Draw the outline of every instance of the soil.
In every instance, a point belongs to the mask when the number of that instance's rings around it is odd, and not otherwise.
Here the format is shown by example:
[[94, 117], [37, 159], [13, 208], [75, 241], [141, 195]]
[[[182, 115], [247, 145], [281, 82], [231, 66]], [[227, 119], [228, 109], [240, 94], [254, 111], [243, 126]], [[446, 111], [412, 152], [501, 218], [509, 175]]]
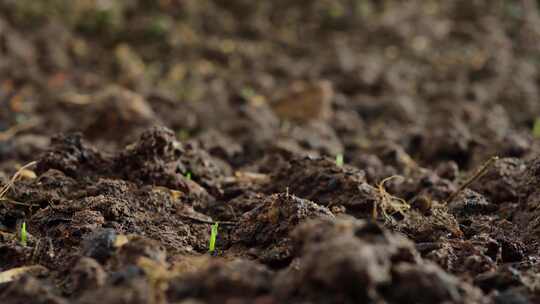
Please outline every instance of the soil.
[[[0, 0], [0, 303], [185, 303], [470, 303], [495, 304], [540, 303], [540, 144], [538, 131], [540, 112], [540, 3], [534, 0], [378, 1], [299, 1], [200, 0], [134, 1]], [[209, 250], [212, 224], [219, 223], [214, 252]]]

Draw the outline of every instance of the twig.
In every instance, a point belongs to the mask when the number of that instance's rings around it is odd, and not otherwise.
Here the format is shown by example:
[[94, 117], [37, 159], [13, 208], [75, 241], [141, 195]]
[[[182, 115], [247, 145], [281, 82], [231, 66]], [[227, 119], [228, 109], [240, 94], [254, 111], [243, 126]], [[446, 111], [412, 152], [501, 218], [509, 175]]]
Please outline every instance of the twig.
[[499, 159], [499, 157], [497, 156], [493, 156], [487, 161], [470, 177], [447, 199], [447, 203], [449, 203], [453, 201], [462, 191], [473, 183], [485, 174], [486, 172], [493, 163]]
[[[205, 220], [193, 217], [186, 215], [178, 215], [182, 218], [205, 224], [209, 224], [212, 225], [216, 223], [217, 222]], [[237, 222], [227, 221], [219, 221], [220, 226], [221, 225], [225, 225], [232, 226], [237, 225]]]
[[4, 199], [5, 194], [6, 194], [13, 185], [14, 183], [20, 176], [23, 171], [28, 168], [35, 165], [37, 162], [35, 161], [33, 161], [23, 166], [17, 171], [6, 185], [4, 185], [0, 191], [0, 199]]

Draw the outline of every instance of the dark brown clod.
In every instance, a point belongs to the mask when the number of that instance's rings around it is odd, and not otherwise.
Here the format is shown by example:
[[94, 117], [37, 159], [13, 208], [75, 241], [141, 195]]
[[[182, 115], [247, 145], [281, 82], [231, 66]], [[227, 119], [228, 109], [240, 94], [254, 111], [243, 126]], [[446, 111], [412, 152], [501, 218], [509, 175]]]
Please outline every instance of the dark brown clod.
[[525, 256], [526, 252], [525, 247], [519, 240], [500, 239], [499, 242], [501, 245], [501, 257], [504, 263], [508, 263], [519, 262], [523, 260]]

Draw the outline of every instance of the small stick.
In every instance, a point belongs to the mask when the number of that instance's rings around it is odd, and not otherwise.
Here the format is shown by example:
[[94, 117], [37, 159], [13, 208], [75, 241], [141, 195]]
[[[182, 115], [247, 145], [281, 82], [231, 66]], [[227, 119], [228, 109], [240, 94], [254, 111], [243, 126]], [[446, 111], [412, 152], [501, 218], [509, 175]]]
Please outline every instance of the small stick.
[[453, 201], [462, 191], [473, 183], [481, 177], [483, 176], [493, 163], [499, 159], [499, 157], [497, 156], [493, 156], [487, 161], [468, 179], [447, 199], [447, 203], [449, 203]]
[[24, 170], [30, 167], [35, 165], [37, 162], [35, 161], [33, 161], [29, 163], [20, 168], [13, 176], [10, 180], [0, 191], [0, 199], [4, 198], [5, 195], [13, 185], [16, 180], [18, 179], [22, 172]]
[[[189, 220], [204, 224], [208, 224], [212, 225], [216, 223], [218, 223], [217, 222], [205, 220], [193, 217], [186, 215], [179, 215], [179, 217]], [[219, 221], [219, 223], [220, 225], [231, 226], [237, 225], [237, 222], [227, 221]]]

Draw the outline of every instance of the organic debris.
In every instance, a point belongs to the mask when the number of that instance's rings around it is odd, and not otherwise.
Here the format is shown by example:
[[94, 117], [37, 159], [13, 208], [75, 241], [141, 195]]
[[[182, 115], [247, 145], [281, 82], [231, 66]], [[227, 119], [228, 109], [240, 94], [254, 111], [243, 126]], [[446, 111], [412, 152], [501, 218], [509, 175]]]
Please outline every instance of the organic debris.
[[392, 215], [398, 213], [402, 216], [406, 217], [406, 212], [410, 209], [410, 205], [406, 201], [402, 199], [392, 195], [387, 192], [384, 186], [386, 182], [396, 178], [402, 178], [399, 176], [391, 176], [384, 179], [379, 183], [377, 187], [379, 192], [380, 199], [379, 203], [374, 205], [372, 213], [372, 218], [377, 219], [379, 214], [381, 214], [384, 220], [388, 222], [392, 222], [393, 220]]

